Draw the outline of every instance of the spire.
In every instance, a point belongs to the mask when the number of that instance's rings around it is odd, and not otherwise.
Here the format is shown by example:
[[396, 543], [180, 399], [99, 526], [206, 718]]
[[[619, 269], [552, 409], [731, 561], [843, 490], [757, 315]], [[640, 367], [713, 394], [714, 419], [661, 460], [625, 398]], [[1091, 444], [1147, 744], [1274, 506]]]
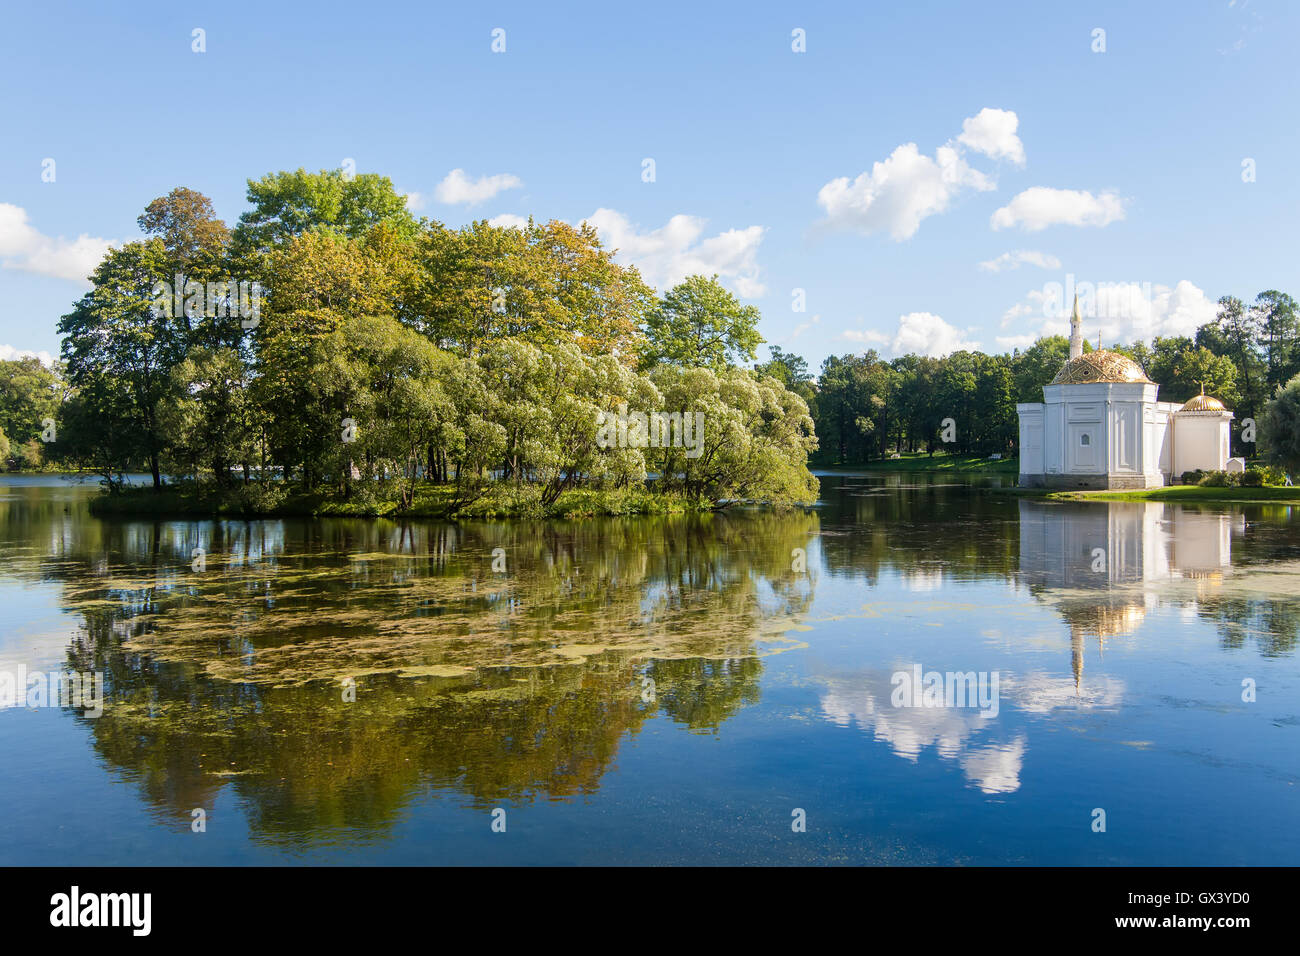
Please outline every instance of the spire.
[[1083, 354], [1083, 343], [1081, 327], [1081, 319], [1077, 292], [1074, 297], [1073, 314], [1071, 320], [1071, 331], [1069, 357], [1071, 361], [1078, 358]]

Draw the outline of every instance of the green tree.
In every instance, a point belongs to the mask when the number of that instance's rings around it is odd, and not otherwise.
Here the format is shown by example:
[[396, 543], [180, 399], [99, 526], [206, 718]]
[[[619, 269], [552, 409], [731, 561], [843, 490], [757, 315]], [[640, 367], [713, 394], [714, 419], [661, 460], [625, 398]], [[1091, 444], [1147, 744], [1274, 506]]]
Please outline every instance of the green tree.
[[[184, 315], [169, 316], [154, 307], [152, 289], [168, 267], [168, 255], [162, 241], [156, 238], [112, 249], [90, 277], [94, 287], [61, 319], [57, 330], [63, 336], [62, 351], [68, 383], [78, 391], [78, 439], [89, 446], [68, 445], [68, 452], [74, 459], [84, 450], [98, 466], [121, 469], [143, 462], [151, 473], [155, 490], [162, 486], [161, 461], [167, 442], [158, 418], [159, 402], [170, 394], [172, 370], [184, 359], [189, 344], [190, 322]], [[106, 443], [91, 439], [97, 429], [113, 439]], [[120, 460], [106, 463], [102, 457], [111, 447]]]
[[309, 231], [323, 230], [354, 239], [363, 236], [379, 223], [390, 223], [403, 237], [412, 238], [416, 231], [416, 223], [406, 204], [406, 197], [396, 191], [389, 178], [375, 174], [346, 175], [342, 168], [311, 173], [300, 169], [270, 173], [257, 180], [248, 180], [247, 200], [253, 208], [241, 215], [233, 234], [234, 253], [237, 258], [254, 257], [268, 253], [280, 243]]
[[13, 360], [0, 361], [0, 427], [15, 446], [21, 447], [29, 442], [40, 440], [44, 419], [56, 417], [63, 390], [62, 382], [57, 370], [48, 368], [36, 357], [29, 357]]
[[1260, 419], [1260, 443], [1266, 459], [1290, 472], [1300, 471], [1300, 374], [1282, 386], [1268, 402]]
[[667, 292], [648, 315], [646, 326], [647, 343], [642, 367], [649, 368], [664, 362], [690, 368], [706, 367], [718, 371], [754, 359], [758, 345], [763, 341], [757, 329], [761, 315], [755, 306], [742, 306], [733, 294], [718, 283], [716, 275], [709, 278], [694, 274]]
[[1253, 308], [1258, 326], [1265, 357], [1267, 385], [1272, 389], [1286, 382], [1300, 370], [1300, 321], [1297, 314], [1297, 303], [1290, 295], [1274, 290], [1268, 290], [1258, 294]]
[[160, 405], [159, 420], [167, 441], [170, 457], [184, 471], [197, 477], [202, 467], [210, 469], [218, 488], [232, 485], [230, 469], [241, 464], [247, 481], [255, 449], [254, 412], [248, 390], [248, 374], [240, 353], [236, 349], [199, 347], [192, 350], [171, 372], [172, 392]]

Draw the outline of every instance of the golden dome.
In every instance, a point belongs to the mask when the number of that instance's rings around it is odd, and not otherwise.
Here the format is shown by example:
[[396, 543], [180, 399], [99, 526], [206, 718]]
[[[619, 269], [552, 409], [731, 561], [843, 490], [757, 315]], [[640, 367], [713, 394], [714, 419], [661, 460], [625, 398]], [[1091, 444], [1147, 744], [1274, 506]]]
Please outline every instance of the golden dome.
[[1067, 362], [1049, 384], [1128, 383], [1152, 384], [1138, 364], [1127, 357], [1117, 353], [1104, 350], [1096, 350], [1082, 355]]
[[1227, 410], [1220, 400], [1202, 393], [1189, 400], [1181, 407], [1180, 412], [1223, 412]]

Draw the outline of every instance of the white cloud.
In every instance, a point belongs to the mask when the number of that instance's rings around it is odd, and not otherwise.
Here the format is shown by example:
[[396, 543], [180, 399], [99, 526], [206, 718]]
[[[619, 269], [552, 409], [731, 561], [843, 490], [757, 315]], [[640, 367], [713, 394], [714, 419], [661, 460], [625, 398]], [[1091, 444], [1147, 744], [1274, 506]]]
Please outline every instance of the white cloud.
[[807, 331], [820, 323], [821, 318], [819, 314], [814, 314], [809, 320], [798, 324], [787, 337], [770, 340], [778, 344], [789, 344], [793, 342], [801, 336]]
[[890, 337], [886, 334], [871, 330], [855, 330], [851, 329], [842, 331], [841, 337], [846, 340], [874, 345], [884, 345], [890, 343]]
[[54, 360], [49, 352], [43, 350], [37, 351], [21, 350], [6, 344], [0, 344], [0, 361], [12, 361], [29, 357], [37, 357], [45, 366], [51, 366]]
[[762, 296], [766, 290], [760, 279], [757, 253], [766, 229], [757, 225], [741, 229], [731, 229], [704, 239], [706, 219], [682, 214], [672, 216], [663, 227], [643, 233], [620, 212], [601, 207], [585, 220], [597, 229], [604, 248], [618, 251], [618, 257], [636, 266], [648, 283], [661, 290], [669, 288], [691, 274], [716, 275], [728, 282], [740, 297], [751, 298]]
[[1056, 256], [1036, 251], [1026, 250], [1019, 250], [1004, 253], [994, 259], [981, 262], [979, 266], [982, 270], [994, 272], [1018, 269], [1023, 263], [1047, 269], [1057, 269], [1061, 267], [1061, 260]]
[[887, 230], [896, 242], [913, 237], [923, 219], [946, 210], [954, 196], [964, 188], [986, 191], [996, 188], [985, 175], [969, 166], [953, 146], [941, 146], [933, 159], [920, 153], [915, 143], [907, 143], [896, 148], [885, 161], [874, 163], [870, 172], [863, 172], [853, 180], [842, 176], [821, 187], [817, 201], [826, 212], [828, 225], [853, 229], [865, 233]]
[[506, 213], [491, 218], [487, 221], [490, 226], [502, 228], [518, 228], [522, 229], [528, 226], [528, 218], [514, 214]]
[[963, 338], [965, 333], [946, 322], [940, 316], [927, 312], [915, 312], [900, 316], [897, 334], [892, 341], [892, 349], [895, 355], [915, 354], [939, 358], [959, 350], [975, 350], [980, 343]]
[[505, 173], [471, 179], [463, 169], [458, 168], [453, 170], [435, 187], [434, 196], [440, 203], [474, 205], [487, 200], [508, 189], [521, 187], [523, 183], [516, 175]]
[[1034, 344], [1037, 340], [1038, 336], [1030, 334], [1015, 336], [1001, 336], [994, 338], [1000, 348], [1008, 352], [1018, 349], [1024, 351]]
[[112, 245], [121, 245], [118, 240], [104, 239], [83, 234], [72, 240], [44, 235], [30, 225], [26, 211], [19, 206], [0, 202], [0, 263], [4, 268], [20, 270], [75, 281], [88, 285], [88, 277]]
[[887, 231], [896, 242], [915, 236], [923, 219], [945, 211], [955, 196], [964, 190], [991, 191], [997, 186], [988, 176], [968, 164], [963, 155], [963, 147], [994, 158], [1008, 158], [1020, 165], [1024, 162], [1024, 148], [1016, 134], [1019, 119], [1014, 112], [987, 108], [963, 121], [962, 134], [935, 150], [934, 158], [921, 154], [915, 142], [900, 145], [883, 161], [876, 161], [869, 172], [860, 173], [856, 178], [842, 177], [827, 182], [818, 192], [818, 203], [826, 211], [826, 225], [864, 232]]
[[989, 108], [984, 108], [978, 114], [963, 121], [963, 131], [958, 138], [958, 142], [995, 159], [1008, 159], [1020, 166], [1025, 165], [1025, 154], [1022, 142], [1017, 136], [1018, 116], [1012, 111]]
[[1100, 227], [1125, 218], [1124, 202], [1115, 191], [1106, 191], [1096, 196], [1088, 191], [1033, 187], [1016, 195], [1009, 204], [995, 211], [990, 220], [993, 230], [1018, 226], [1027, 231], [1039, 231], [1051, 225], [1095, 226]]
[[[1173, 286], [1132, 282], [1077, 282], [1084, 337], [1095, 344], [1099, 331], [1104, 345], [1150, 340], [1157, 336], [1194, 336], [1198, 327], [1216, 319], [1217, 304], [1189, 280], [1181, 280]], [[1072, 302], [1064, 302], [1059, 283], [1054, 283], [1055, 289], [1050, 295], [1046, 288], [1027, 292], [1023, 301], [1007, 311], [1002, 322], [1003, 329], [1015, 322], [1017, 334], [997, 339], [1003, 345], [1030, 337], [1030, 341], [1046, 335], [1068, 335]]]

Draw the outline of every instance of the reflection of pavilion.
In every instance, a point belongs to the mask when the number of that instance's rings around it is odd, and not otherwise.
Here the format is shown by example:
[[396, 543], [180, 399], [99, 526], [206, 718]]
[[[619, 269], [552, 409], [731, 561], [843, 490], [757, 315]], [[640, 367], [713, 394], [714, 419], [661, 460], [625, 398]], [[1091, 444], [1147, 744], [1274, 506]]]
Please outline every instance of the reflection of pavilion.
[[1160, 502], [1052, 503], [1024, 500], [1020, 501], [1020, 578], [1036, 593], [1055, 591], [1051, 598], [1070, 627], [1075, 688], [1081, 682], [1085, 639], [1096, 636], [1100, 652], [1107, 637], [1133, 633], [1157, 598], [1144, 586], [1177, 578], [1197, 578], [1216, 583], [1231, 562], [1231, 533], [1242, 530], [1242, 517], [1208, 512]]

